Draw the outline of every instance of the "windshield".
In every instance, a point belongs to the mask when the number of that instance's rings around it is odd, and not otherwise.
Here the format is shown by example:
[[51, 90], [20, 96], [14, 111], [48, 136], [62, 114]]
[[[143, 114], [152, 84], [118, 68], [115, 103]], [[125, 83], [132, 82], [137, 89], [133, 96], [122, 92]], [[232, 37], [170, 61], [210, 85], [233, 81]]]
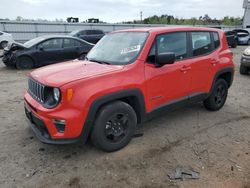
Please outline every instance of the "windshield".
[[35, 38], [24, 43], [23, 45], [27, 48], [29, 48], [38, 43], [44, 40], [46, 38], [40, 37], [36, 38]]
[[87, 58], [90, 61], [101, 62], [114, 65], [123, 65], [131, 63], [139, 54], [145, 42], [148, 35], [148, 33], [144, 32], [120, 32], [118, 33], [112, 33], [105, 36], [94, 46], [92, 50], [88, 53]]

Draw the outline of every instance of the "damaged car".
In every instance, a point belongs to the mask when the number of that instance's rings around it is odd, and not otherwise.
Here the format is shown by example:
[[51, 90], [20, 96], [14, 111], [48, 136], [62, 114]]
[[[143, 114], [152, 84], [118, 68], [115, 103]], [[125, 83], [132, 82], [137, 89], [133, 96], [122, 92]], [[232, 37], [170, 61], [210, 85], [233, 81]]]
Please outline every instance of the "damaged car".
[[84, 59], [86, 55], [94, 45], [94, 44], [88, 42], [74, 37], [68, 36], [63, 36], [60, 35], [56, 36], [43, 36], [35, 38], [23, 44], [15, 42], [11, 43], [4, 49], [3, 58], [2, 60], [5, 65], [9, 67], [15, 67], [18, 69], [29, 69], [43, 66], [60, 62], [64, 61], [71, 60], [78, 58], [80, 59]]

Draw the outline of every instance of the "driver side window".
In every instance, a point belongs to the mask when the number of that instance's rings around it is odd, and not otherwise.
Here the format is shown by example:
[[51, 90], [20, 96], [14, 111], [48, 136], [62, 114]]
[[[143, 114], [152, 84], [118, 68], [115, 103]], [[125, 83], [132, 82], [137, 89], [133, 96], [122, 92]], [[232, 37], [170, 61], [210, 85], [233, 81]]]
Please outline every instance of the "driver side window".
[[171, 52], [175, 53], [175, 59], [177, 60], [181, 60], [187, 58], [188, 53], [187, 50], [187, 33], [185, 32], [178, 32], [174, 33], [170, 33], [164, 34], [157, 36], [155, 41], [151, 48], [151, 49], [148, 56], [147, 62], [151, 63], [155, 63], [155, 60], [156, 54], [168, 53]]
[[174, 59], [179, 60], [181, 60], [186, 58], [187, 56], [187, 36], [186, 32], [177, 32], [175, 33], [170, 33], [158, 36], [156, 40], [157, 40], [157, 48], [158, 54], [171, 52], [175, 53], [176, 58]]
[[60, 39], [52, 39], [48, 40], [38, 45], [38, 49], [42, 49], [41, 48], [44, 50], [57, 50], [62, 48], [62, 41], [64, 40]]

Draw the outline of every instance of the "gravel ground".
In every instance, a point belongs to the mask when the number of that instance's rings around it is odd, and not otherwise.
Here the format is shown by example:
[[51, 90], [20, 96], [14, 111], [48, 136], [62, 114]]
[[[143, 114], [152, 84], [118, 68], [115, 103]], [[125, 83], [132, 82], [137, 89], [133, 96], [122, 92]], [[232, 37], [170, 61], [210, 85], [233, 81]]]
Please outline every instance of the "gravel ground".
[[[250, 188], [250, 86], [250, 76], [243, 76], [238, 73], [241, 53], [245, 47], [240, 45], [237, 49], [233, 49], [236, 72], [233, 85], [229, 92], [228, 100], [223, 109], [217, 112], [207, 112], [201, 104], [193, 105], [154, 119], [144, 124], [144, 136], [132, 140], [128, 147], [114, 153], [105, 153], [96, 149], [91, 145], [69, 145], [65, 146], [45, 145], [39, 142], [33, 135], [25, 120], [23, 105], [23, 93], [26, 87], [26, 75], [29, 71], [19, 71], [7, 68], [0, 62], [0, 152], [0, 187], [116, 187], [189, 188]], [[170, 181], [167, 174], [173, 171], [179, 165], [200, 172], [200, 180]]]

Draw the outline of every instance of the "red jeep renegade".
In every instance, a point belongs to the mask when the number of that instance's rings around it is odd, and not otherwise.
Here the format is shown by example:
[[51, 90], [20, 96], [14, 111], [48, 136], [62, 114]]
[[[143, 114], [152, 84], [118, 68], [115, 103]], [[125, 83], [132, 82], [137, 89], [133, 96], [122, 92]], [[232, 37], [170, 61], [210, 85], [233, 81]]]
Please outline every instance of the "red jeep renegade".
[[42, 142], [52, 144], [67, 144], [79, 141], [83, 143], [90, 137], [95, 146], [106, 151], [113, 151], [121, 149], [128, 144], [133, 136], [138, 125], [160, 113], [195, 102], [203, 101], [205, 108], [212, 111], [222, 108], [227, 98], [228, 90], [232, 83], [234, 73], [233, 54], [228, 48], [226, 37], [223, 31], [218, 29], [185, 27], [171, 28], [165, 27], [161, 28], [149, 28], [125, 30], [111, 33], [102, 38], [87, 56], [85, 61], [76, 60], [49, 66], [35, 70], [29, 76], [28, 89], [25, 95], [25, 110], [31, 126], [36, 135]]

